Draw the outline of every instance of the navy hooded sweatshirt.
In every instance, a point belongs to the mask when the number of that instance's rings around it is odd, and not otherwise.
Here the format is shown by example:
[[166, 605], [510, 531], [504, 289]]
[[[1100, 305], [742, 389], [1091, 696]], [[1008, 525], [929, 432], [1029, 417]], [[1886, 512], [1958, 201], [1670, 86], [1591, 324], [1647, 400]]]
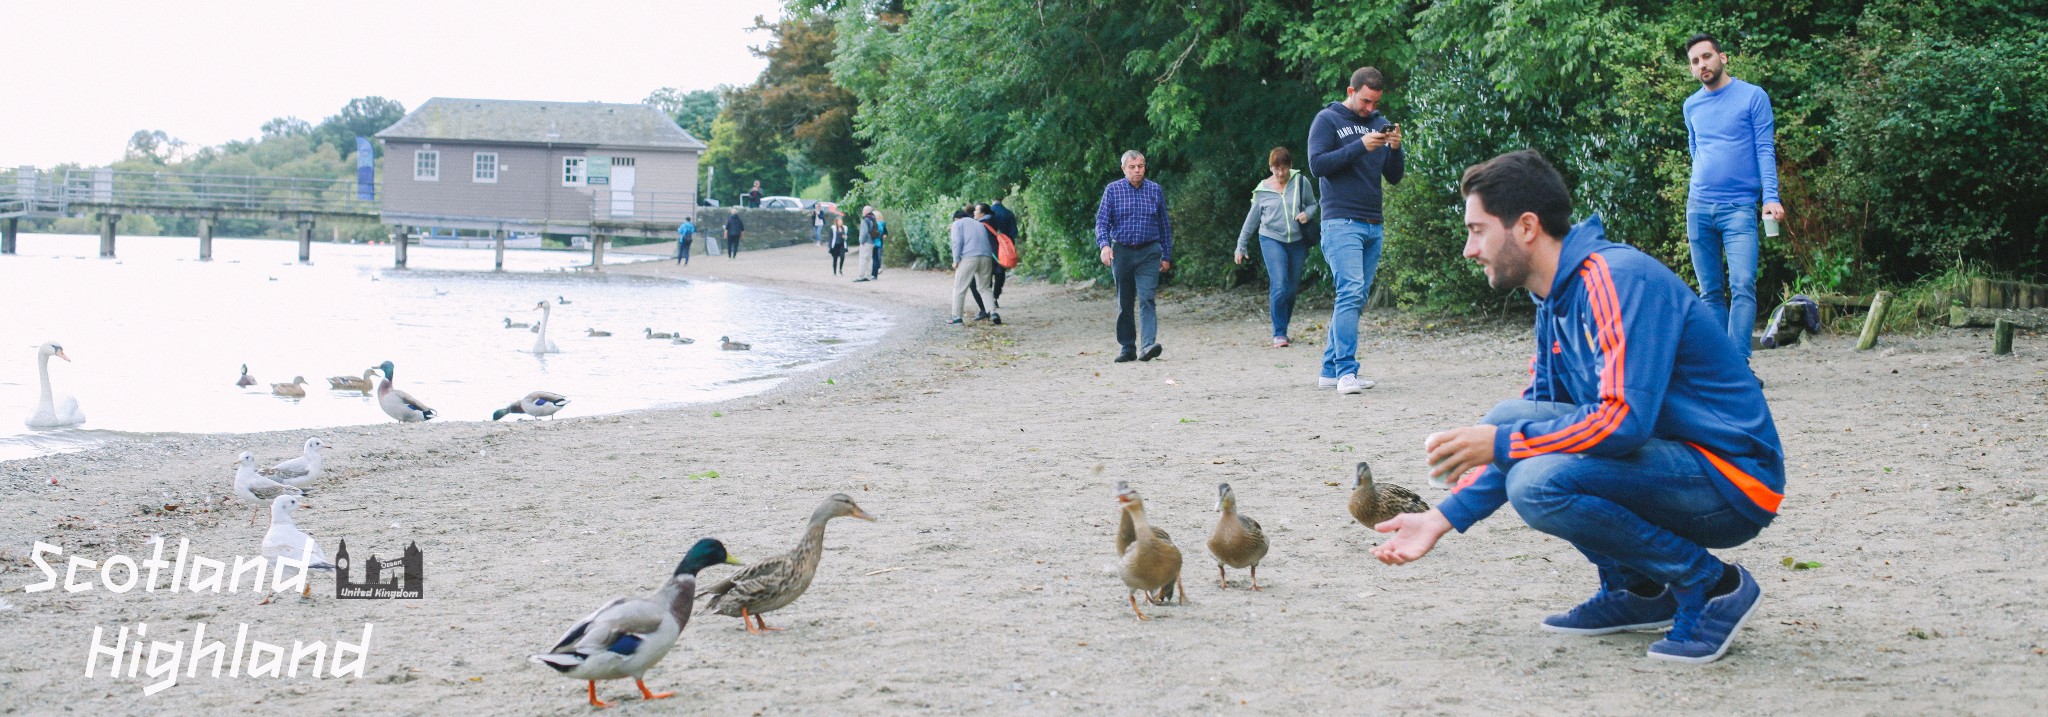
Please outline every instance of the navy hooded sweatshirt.
[[1366, 133], [1390, 127], [1392, 123], [1377, 112], [1362, 118], [1340, 102], [1333, 102], [1317, 114], [1312, 123], [1307, 140], [1310, 171], [1320, 179], [1321, 215], [1324, 220], [1339, 219], [1363, 220], [1377, 223], [1382, 220], [1382, 176], [1389, 183], [1398, 184], [1404, 176], [1403, 151], [1386, 146], [1370, 151], [1365, 150], [1362, 139]]
[[1564, 240], [1556, 276], [1547, 297], [1538, 302], [1531, 384], [1523, 393], [1524, 399], [1577, 404], [1577, 412], [1551, 420], [1513, 422], [1498, 427], [1493, 468], [1442, 501], [1440, 511], [1462, 532], [1507, 502], [1504, 473], [1522, 460], [1553, 453], [1617, 456], [1628, 454], [1652, 438], [1682, 442], [1693, 449], [1707, 475], [1723, 477], [1715, 486], [1738, 512], [1761, 526], [1774, 520], [1786, 486], [1782, 447], [1760, 386], [1705, 303], [1667, 267], [1633, 247], [1606, 241], [1597, 215], [1572, 229]]

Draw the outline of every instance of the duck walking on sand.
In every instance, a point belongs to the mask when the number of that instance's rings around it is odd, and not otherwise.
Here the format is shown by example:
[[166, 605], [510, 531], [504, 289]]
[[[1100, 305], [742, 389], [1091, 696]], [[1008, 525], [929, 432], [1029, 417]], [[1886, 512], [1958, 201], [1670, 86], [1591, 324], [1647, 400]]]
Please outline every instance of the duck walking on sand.
[[257, 384], [256, 379], [250, 375], [246, 364], [242, 364], [240, 376], [234, 384], [238, 387], [249, 387]]
[[26, 421], [27, 428], [35, 429], [58, 428], [82, 424], [86, 419], [74, 396], [54, 394], [50, 379], [49, 358], [54, 357], [70, 362], [62, 346], [54, 342], [47, 342], [38, 347], [38, 366], [40, 381], [40, 392], [37, 407]]
[[388, 415], [401, 422], [422, 422], [436, 417], [436, 411], [426, 406], [405, 392], [393, 388], [394, 364], [387, 360], [380, 365], [383, 375], [377, 389], [379, 407]]
[[492, 420], [496, 421], [509, 414], [523, 414], [533, 416], [537, 418], [550, 417], [567, 405], [569, 399], [562, 395], [544, 391], [536, 391], [528, 394], [505, 408], [495, 411], [492, 416]]
[[[287, 566], [282, 560], [304, 561], [307, 574], [304, 578], [302, 597], [310, 597], [311, 585], [310, 570], [332, 571], [336, 567], [327, 558], [315, 539], [296, 526], [293, 513], [304, 506], [302, 496], [285, 494], [274, 498], [271, 505], [271, 524], [262, 542], [262, 555], [270, 561], [274, 575], [282, 576]], [[261, 604], [272, 603], [271, 595], [267, 593]]]
[[327, 447], [319, 437], [310, 437], [305, 441], [303, 455], [282, 462], [270, 468], [258, 470], [259, 475], [269, 478], [290, 486], [302, 488], [309, 485], [320, 476], [322, 469], [322, 456], [320, 451]]
[[252, 515], [251, 523], [254, 524], [261, 518], [263, 510], [271, 505], [275, 498], [281, 495], [303, 495], [302, 489], [280, 483], [262, 476], [258, 472], [253, 453], [244, 450], [240, 455], [233, 487], [234, 494], [256, 507], [256, 513]]
[[705, 609], [722, 615], [741, 617], [745, 628], [756, 635], [781, 629], [767, 627], [761, 614], [787, 606], [805, 592], [816, 574], [822, 555], [825, 526], [829, 520], [840, 517], [851, 517], [873, 522], [878, 518], [865, 512], [846, 494], [834, 494], [826, 499], [811, 515], [806, 531], [797, 546], [787, 553], [753, 563], [706, 590], [704, 594], [712, 596]]
[[1116, 538], [1116, 547], [1120, 558], [1119, 574], [1128, 589], [1126, 594], [1139, 621], [1150, 620], [1138, 607], [1135, 594], [1144, 591], [1150, 604], [1159, 605], [1179, 595], [1180, 604], [1185, 605], [1185, 593], [1180, 584], [1180, 574], [1183, 562], [1181, 553], [1164, 530], [1150, 525], [1146, 518], [1142, 499], [1136, 490], [1123, 481], [1116, 483], [1116, 496], [1119, 503], [1119, 526]]
[[1217, 524], [1206, 545], [1216, 560], [1219, 572], [1219, 583], [1223, 589], [1228, 589], [1226, 568], [1250, 568], [1251, 590], [1260, 590], [1256, 581], [1256, 569], [1270, 548], [1258, 522], [1237, 512], [1233, 489], [1227, 482], [1218, 485], [1217, 509], [1220, 513]]
[[1361, 461], [1356, 464], [1348, 506], [1351, 515], [1364, 527], [1371, 528], [1402, 513], [1422, 513], [1430, 510], [1429, 504], [1412, 491], [1397, 485], [1375, 485], [1368, 462]]
[[644, 675], [674, 647], [692, 614], [697, 572], [716, 564], [742, 564], [716, 539], [704, 538], [693, 545], [671, 576], [653, 597], [640, 599], [616, 598], [573, 625], [547, 653], [531, 655], [529, 660], [547, 666], [565, 677], [587, 681], [589, 705], [602, 708], [612, 705], [597, 699], [595, 681], [632, 677], [646, 700], [673, 697], [673, 692], [654, 693], [644, 684]]
[[746, 351], [751, 349], [751, 345], [748, 343], [732, 341], [729, 337], [720, 336], [720, 349], [728, 351]]

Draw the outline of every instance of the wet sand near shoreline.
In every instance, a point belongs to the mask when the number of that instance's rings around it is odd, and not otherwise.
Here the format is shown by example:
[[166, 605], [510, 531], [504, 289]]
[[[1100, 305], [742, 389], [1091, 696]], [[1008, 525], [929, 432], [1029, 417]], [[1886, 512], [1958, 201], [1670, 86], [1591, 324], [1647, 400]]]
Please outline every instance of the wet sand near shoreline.
[[[1850, 335], [1756, 355], [1791, 463], [1783, 516], [1750, 544], [1720, 553], [1757, 573], [1765, 601], [1721, 663], [1689, 668], [1644, 659], [1652, 634], [1570, 637], [1538, 631], [1536, 621], [1589, 595], [1594, 571], [1569, 545], [1526, 528], [1509, 508], [1412, 566], [1383, 567], [1365, 552], [1383, 537], [1350, 521], [1344, 486], [1355, 461], [1435, 502], [1443, 493], [1424, 484], [1420, 446], [1428, 432], [1467, 424], [1526, 383], [1527, 329], [1369, 313], [1360, 360], [1379, 386], [1356, 397], [1313, 388], [1321, 341], [1269, 349], [1263, 295], [1170, 292], [1161, 300], [1161, 361], [1112, 365], [1114, 307], [1108, 290], [1017, 281], [1006, 292], [1005, 326], [944, 326], [951, 274], [886, 269], [877, 283], [830, 276], [823, 250], [806, 246], [606, 269], [725, 280], [889, 310], [898, 328], [865, 352], [755, 396], [709, 405], [545, 422], [391, 424], [302, 432], [167, 437], [0, 464], [0, 633], [0, 713], [188, 713], [250, 710], [373, 714], [589, 714], [582, 685], [525, 660], [611, 597], [651, 595], [695, 538], [716, 536], [744, 560], [788, 551], [817, 502], [844, 491], [881, 520], [832, 522], [819, 575], [806, 596], [766, 620], [787, 630], [756, 638], [731, 618], [700, 613], [647, 683], [675, 698], [643, 702], [629, 681], [600, 683], [599, 695], [632, 714], [1153, 713], [1637, 714], [1678, 710], [1714, 714], [2023, 714], [2048, 701], [2048, 469], [2048, 343], [2024, 335], [2014, 356], [1992, 358], [1984, 329], [1885, 338], [1879, 351], [1854, 353]], [[253, 449], [265, 465], [295, 454], [307, 434], [336, 446], [299, 527], [361, 559], [420, 545], [427, 575], [424, 600], [335, 600], [330, 576], [315, 577], [313, 598], [131, 590], [22, 592], [43, 577], [27, 555], [35, 540], [62, 546], [66, 557], [147, 556], [153, 534], [215, 559], [257, 554], [263, 533], [242, 504], [224, 503], [236, 452]], [[247, 623], [252, 640], [356, 642], [367, 622], [375, 630], [363, 679], [180, 677], [177, 686], [145, 697], [146, 678], [83, 677], [92, 631], [148, 622], [154, 640], [186, 640], [204, 622], [210, 639]], [[1135, 621], [1114, 568], [1112, 484], [1129, 480], [1182, 549], [1188, 604], [1146, 608], [1153, 622]], [[1232, 483], [1242, 512], [1262, 522], [1273, 545], [1254, 593], [1239, 570], [1221, 590], [1207, 549], [1217, 482]], [[1296, 336], [1312, 338], [1328, 307], [1298, 309]], [[1822, 565], [1793, 571], [1782, 558]]]

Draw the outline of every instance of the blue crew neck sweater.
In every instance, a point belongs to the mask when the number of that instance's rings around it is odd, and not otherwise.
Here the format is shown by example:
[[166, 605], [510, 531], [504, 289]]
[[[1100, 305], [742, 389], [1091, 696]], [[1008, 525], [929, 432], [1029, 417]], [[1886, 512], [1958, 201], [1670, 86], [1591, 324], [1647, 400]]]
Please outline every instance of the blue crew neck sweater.
[[1774, 117], [1768, 93], [1755, 85], [1733, 77], [1717, 92], [1703, 87], [1685, 100], [1683, 110], [1692, 162], [1689, 204], [1750, 204], [1779, 202], [1774, 140]]
[[1333, 102], [1318, 113], [1312, 122], [1307, 143], [1310, 171], [1320, 179], [1321, 218], [1362, 220], [1377, 222], [1382, 220], [1382, 177], [1387, 183], [1398, 184], [1404, 176], [1403, 151], [1385, 146], [1367, 152], [1362, 142], [1363, 134], [1389, 127], [1392, 123], [1377, 111], [1363, 118], [1339, 102]]

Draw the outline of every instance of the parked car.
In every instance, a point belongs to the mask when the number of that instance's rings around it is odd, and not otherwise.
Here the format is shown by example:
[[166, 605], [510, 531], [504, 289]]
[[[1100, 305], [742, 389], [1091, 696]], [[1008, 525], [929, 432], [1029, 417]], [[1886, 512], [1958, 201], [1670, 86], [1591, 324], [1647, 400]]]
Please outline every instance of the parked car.
[[706, 197], [700, 197], [699, 202], [700, 206], [713, 207], [717, 207], [721, 206], [720, 200]]
[[803, 201], [797, 197], [785, 196], [765, 196], [760, 200], [759, 209], [776, 209], [792, 211], [800, 211], [804, 209]]

